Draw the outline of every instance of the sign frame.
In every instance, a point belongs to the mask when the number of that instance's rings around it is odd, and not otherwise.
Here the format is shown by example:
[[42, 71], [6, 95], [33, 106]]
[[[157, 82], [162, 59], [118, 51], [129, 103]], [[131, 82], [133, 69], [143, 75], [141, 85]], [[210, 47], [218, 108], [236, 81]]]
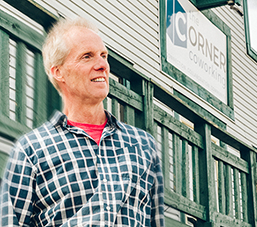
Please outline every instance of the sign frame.
[[206, 101], [234, 121], [233, 87], [232, 82], [232, 71], [231, 48], [231, 34], [230, 29], [219, 17], [215, 15], [213, 11], [207, 10], [200, 11], [209, 21], [221, 31], [225, 34], [226, 38], [227, 46], [227, 54], [226, 58], [227, 62], [227, 102], [225, 103], [223, 102], [204, 88], [188, 76], [168, 62], [167, 58], [166, 31], [166, 14], [167, 0], [159, 0], [160, 7], [160, 32], [161, 54], [161, 63], [162, 71], [169, 75], [183, 85], [192, 91], [202, 99]]

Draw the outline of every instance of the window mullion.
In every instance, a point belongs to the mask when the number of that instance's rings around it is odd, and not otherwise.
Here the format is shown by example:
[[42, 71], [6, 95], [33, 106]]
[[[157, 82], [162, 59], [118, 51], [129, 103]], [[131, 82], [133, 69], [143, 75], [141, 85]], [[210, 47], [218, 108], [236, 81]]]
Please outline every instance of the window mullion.
[[17, 102], [16, 111], [16, 117], [17, 121], [21, 123], [22, 125], [26, 125], [26, 48], [25, 44], [21, 42], [17, 42], [16, 62], [16, 104]]
[[47, 103], [47, 79], [48, 81], [47, 76], [44, 71], [43, 64], [42, 55], [38, 53], [35, 53], [35, 70], [34, 74], [35, 80], [35, 94], [34, 101], [35, 99], [34, 106], [34, 110], [36, 114], [35, 117], [34, 121], [34, 125], [35, 127], [44, 122], [47, 118], [47, 107], [46, 109]]

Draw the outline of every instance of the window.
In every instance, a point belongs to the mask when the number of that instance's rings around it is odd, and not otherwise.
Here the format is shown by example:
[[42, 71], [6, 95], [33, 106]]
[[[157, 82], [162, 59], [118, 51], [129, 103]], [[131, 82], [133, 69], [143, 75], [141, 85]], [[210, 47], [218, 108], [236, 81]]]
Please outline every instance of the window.
[[256, 23], [257, 17], [257, 1], [255, 0], [244, 0], [245, 27], [246, 37], [246, 42], [247, 52], [256, 62], [257, 60], [257, 27], [255, 23]]
[[44, 71], [41, 53], [41, 49], [44, 38], [44, 35], [38, 31], [37, 27], [30, 26], [23, 21], [22, 15], [12, 16], [7, 12], [0, 10], [0, 33], [1, 37], [0, 42], [1, 47], [0, 52], [0, 104], [1, 108], [0, 113], [0, 133], [9, 139], [13, 140], [33, 128], [40, 125], [43, 122], [51, 115], [54, 109], [59, 109], [61, 104], [59, 96], [48, 80]]

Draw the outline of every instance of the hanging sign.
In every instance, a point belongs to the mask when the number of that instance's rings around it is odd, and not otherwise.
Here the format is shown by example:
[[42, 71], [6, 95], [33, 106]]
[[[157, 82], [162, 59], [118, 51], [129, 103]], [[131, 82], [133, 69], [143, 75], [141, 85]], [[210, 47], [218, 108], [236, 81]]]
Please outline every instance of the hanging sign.
[[187, 0], [167, 0], [166, 21], [167, 26], [166, 29], [166, 37], [167, 61], [193, 80], [198, 84], [222, 101], [227, 104], [227, 36], [211, 22]]

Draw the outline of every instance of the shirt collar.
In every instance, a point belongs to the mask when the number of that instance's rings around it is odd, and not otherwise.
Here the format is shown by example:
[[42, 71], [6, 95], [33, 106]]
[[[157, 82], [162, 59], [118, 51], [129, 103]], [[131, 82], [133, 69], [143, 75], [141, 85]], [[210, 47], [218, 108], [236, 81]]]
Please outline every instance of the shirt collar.
[[[60, 126], [67, 128], [67, 116], [63, 113], [57, 110], [56, 110], [50, 120], [50, 121], [55, 127]], [[105, 110], [105, 113], [108, 120], [107, 119], [107, 124], [108, 126], [113, 128], [117, 128], [121, 129], [119, 125], [118, 121], [112, 114]]]
[[119, 125], [119, 122], [118, 121], [112, 114], [105, 110], [105, 113], [108, 120], [107, 123], [107, 125], [108, 123], [110, 127], [122, 129], [121, 128]]

